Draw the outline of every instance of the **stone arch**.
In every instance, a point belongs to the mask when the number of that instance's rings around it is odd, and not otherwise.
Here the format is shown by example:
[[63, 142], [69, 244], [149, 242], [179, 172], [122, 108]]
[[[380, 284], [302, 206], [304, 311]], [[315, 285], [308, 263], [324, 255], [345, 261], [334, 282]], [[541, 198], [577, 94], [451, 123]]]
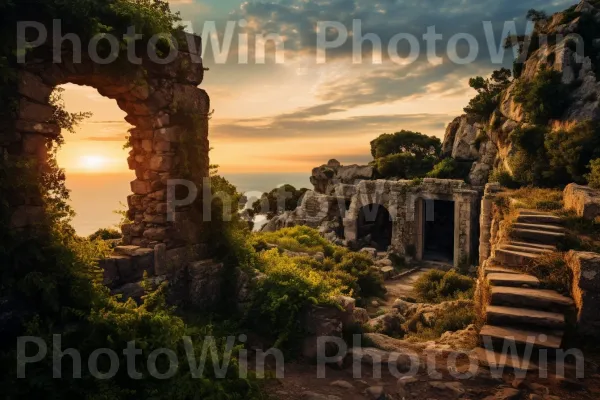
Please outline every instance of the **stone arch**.
[[[46, 142], [60, 133], [60, 127], [51, 121], [53, 109], [49, 104], [49, 97], [55, 87], [68, 83], [93, 87], [103, 96], [114, 100], [127, 115], [125, 119], [134, 127], [128, 131], [131, 148], [127, 161], [130, 169], [135, 171], [136, 179], [131, 182], [132, 193], [127, 200], [129, 217], [134, 223], [123, 226], [124, 244], [152, 248], [159, 244], [165, 244], [167, 248], [183, 247], [198, 241], [200, 226], [191, 226], [184, 210], [176, 210], [172, 218], [168, 218], [167, 194], [168, 180], [184, 179], [181, 163], [184, 138], [190, 138], [206, 151], [196, 155], [195, 165], [200, 167], [194, 173], [197, 178], [209, 176], [208, 141], [208, 118], [210, 102], [207, 92], [197, 87], [203, 81], [204, 69], [200, 58], [193, 54], [179, 51], [174, 61], [168, 64], [158, 64], [145, 60], [139, 65], [127, 64], [130, 74], [116, 73], [114, 65], [101, 65], [84, 58], [81, 63], [73, 63], [68, 55], [63, 55], [64, 62], [59, 64], [48, 61], [32, 60], [18, 67], [18, 114], [9, 135], [5, 133], [1, 145], [12, 155], [36, 160], [41, 167], [47, 162]], [[12, 222], [13, 228], [25, 228], [38, 222], [44, 209], [36, 199], [31, 199], [24, 204], [14, 204]], [[193, 113], [200, 122], [193, 126], [177, 117], [181, 109]], [[200, 38], [189, 35], [197, 43]]]
[[387, 251], [392, 242], [393, 228], [393, 222], [390, 213], [386, 207], [380, 204], [375, 203], [361, 207], [358, 214], [357, 223], [357, 242], [365, 241], [364, 245], [373, 246], [382, 251]]

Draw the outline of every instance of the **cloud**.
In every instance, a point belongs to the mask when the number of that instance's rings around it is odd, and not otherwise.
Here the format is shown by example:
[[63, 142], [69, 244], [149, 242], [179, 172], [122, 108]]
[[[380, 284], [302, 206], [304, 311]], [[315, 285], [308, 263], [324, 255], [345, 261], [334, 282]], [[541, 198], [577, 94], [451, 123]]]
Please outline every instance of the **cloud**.
[[213, 124], [211, 131], [212, 136], [219, 139], [254, 140], [260, 139], [264, 140], [317, 137], [334, 137], [347, 138], [353, 135], [366, 134], [380, 134], [386, 131], [405, 129], [429, 131], [434, 130], [438, 131], [443, 129], [453, 116], [446, 114], [416, 114], [376, 115], [349, 117], [342, 119], [312, 119], [307, 117], [311, 115], [319, 115], [322, 111], [319, 106], [299, 110], [295, 113], [285, 114], [270, 118], [235, 120], [225, 121]]

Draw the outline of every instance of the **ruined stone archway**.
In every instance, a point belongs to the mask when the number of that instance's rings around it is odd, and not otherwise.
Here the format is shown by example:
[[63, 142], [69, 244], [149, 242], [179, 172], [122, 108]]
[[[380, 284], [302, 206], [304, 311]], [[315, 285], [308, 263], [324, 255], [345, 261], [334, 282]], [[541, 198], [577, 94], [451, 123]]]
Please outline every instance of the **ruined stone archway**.
[[[130, 155], [127, 161], [130, 169], [135, 171], [137, 179], [131, 182], [132, 195], [128, 199], [128, 216], [134, 222], [123, 229], [125, 243], [145, 247], [150, 247], [163, 242], [170, 248], [179, 246], [193, 239], [193, 235], [182, 236], [183, 232], [177, 225], [177, 220], [169, 222], [167, 218], [167, 180], [180, 178], [181, 144], [185, 135], [191, 136], [207, 151], [203, 154], [196, 154], [203, 166], [201, 173], [203, 177], [208, 176], [208, 124], [209, 98], [204, 90], [197, 88], [203, 78], [203, 64], [190, 62], [190, 53], [179, 52], [177, 59], [172, 64], [162, 65], [148, 63], [135, 69], [132, 75], [115, 74], [109, 67], [95, 64], [90, 60], [85, 60], [80, 64], [67, 63], [55, 64], [50, 62], [25, 64], [19, 71], [19, 109], [18, 118], [15, 122], [14, 139], [7, 144], [8, 150], [13, 154], [36, 158], [43, 165], [46, 161], [46, 139], [60, 134], [60, 128], [51, 122], [53, 108], [49, 105], [49, 97], [54, 87], [68, 83], [90, 86], [98, 90], [101, 95], [115, 100], [120, 108], [127, 113], [126, 121], [135, 127], [129, 131]], [[13, 227], [21, 228], [36, 222], [36, 216], [41, 210], [21, 204], [16, 210], [13, 220]], [[174, 115], [182, 109], [191, 110], [204, 121], [199, 136], [196, 127], [182, 125]], [[185, 220], [181, 214], [179, 220]]]
[[[47, 142], [60, 134], [61, 129], [53, 120], [53, 108], [50, 104], [50, 95], [55, 87], [68, 83], [93, 87], [103, 96], [115, 100], [120, 108], [127, 113], [126, 121], [135, 127], [129, 130], [128, 141], [132, 147], [127, 160], [130, 169], [135, 171], [136, 179], [131, 182], [131, 195], [127, 197], [128, 217], [133, 223], [123, 226], [124, 245], [131, 245], [131, 254], [120, 254], [129, 257], [144, 256], [144, 268], [136, 268], [135, 278], [145, 271], [155, 273], [155, 249], [159, 248], [164, 260], [166, 252], [172, 251], [172, 256], [181, 258], [178, 249], [201, 248], [202, 218], [198, 216], [196, 206], [201, 200], [203, 178], [209, 177], [208, 119], [210, 104], [208, 94], [197, 86], [203, 81], [204, 69], [199, 55], [179, 50], [173, 62], [161, 64], [144, 59], [140, 65], [127, 64], [127, 73], [116, 70], [114, 65], [100, 65], [84, 58], [81, 63], [72, 63], [73, 57], [63, 53], [63, 62], [58, 64], [37, 54], [18, 66], [18, 110], [15, 120], [4, 129], [0, 138], [0, 151], [17, 159], [35, 162], [41, 173], [48, 160]], [[24, 229], [34, 226], [43, 220], [44, 208], [42, 198], [24, 198], [7, 196], [11, 202], [11, 228]], [[179, 179], [192, 180], [198, 191], [196, 203], [185, 208], [173, 209], [167, 203], [168, 181]], [[187, 39], [193, 41], [195, 48], [201, 48], [199, 36], [186, 35]], [[120, 283], [126, 283], [134, 278], [120, 279]], [[186, 154], [190, 148], [195, 148], [194, 154]], [[186, 189], [178, 198], [187, 194]]]
[[370, 204], [360, 208], [357, 221], [357, 239], [358, 243], [364, 242], [365, 245], [374, 247], [381, 251], [387, 251], [389, 247], [392, 243], [393, 225], [390, 213], [383, 205], [377, 204]]

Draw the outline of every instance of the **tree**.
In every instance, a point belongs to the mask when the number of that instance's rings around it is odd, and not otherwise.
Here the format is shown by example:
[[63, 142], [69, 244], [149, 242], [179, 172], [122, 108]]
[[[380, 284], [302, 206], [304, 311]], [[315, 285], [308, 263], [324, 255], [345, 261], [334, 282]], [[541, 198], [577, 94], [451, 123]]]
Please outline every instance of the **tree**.
[[539, 11], [534, 9], [530, 9], [527, 13], [526, 18], [529, 20], [534, 21], [532, 22], [544, 21], [548, 19], [548, 17], [547, 13], [543, 11]]
[[374, 158], [373, 164], [381, 177], [389, 178], [394, 177], [404, 179], [410, 179], [423, 176], [432, 169], [434, 164], [439, 160], [439, 156], [441, 149], [441, 141], [437, 138], [433, 136], [428, 136], [418, 132], [402, 130], [393, 134], [383, 134], [371, 142], [371, 152]]
[[469, 79], [469, 86], [479, 93], [470, 101], [468, 106], [463, 109], [470, 116], [482, 121], [488, 120], [499, 104], [499, 94], [510, 85], [512, 74], [509, 69], [504, 68], [494, 71], [488, 80], [480, 76]]

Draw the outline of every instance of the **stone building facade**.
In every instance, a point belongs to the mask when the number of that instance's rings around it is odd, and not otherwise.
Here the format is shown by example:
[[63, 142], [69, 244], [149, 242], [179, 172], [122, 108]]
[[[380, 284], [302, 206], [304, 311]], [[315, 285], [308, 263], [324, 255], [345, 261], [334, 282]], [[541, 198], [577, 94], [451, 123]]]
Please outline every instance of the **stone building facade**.
[[[307, 192], [298, 208], [273, 219], [262, 229], [273, 230], [296, 225], [307, 225], [318, 229], [329, 239], [354, 248], [375, 247], [382, 251], [389, 251], [419, 260], [425, 259], [447, 262], [455, 265], [476, 263], [478, 250], [480, 193], [461, 180], [426, 179], [422, 181], [360, 180], [353, 184], [338, 182], [332, 177], [328, 183], [322, 178], [313, 182], [316, 190]], [[318, 193], [325, 189], [328, 193]]]

